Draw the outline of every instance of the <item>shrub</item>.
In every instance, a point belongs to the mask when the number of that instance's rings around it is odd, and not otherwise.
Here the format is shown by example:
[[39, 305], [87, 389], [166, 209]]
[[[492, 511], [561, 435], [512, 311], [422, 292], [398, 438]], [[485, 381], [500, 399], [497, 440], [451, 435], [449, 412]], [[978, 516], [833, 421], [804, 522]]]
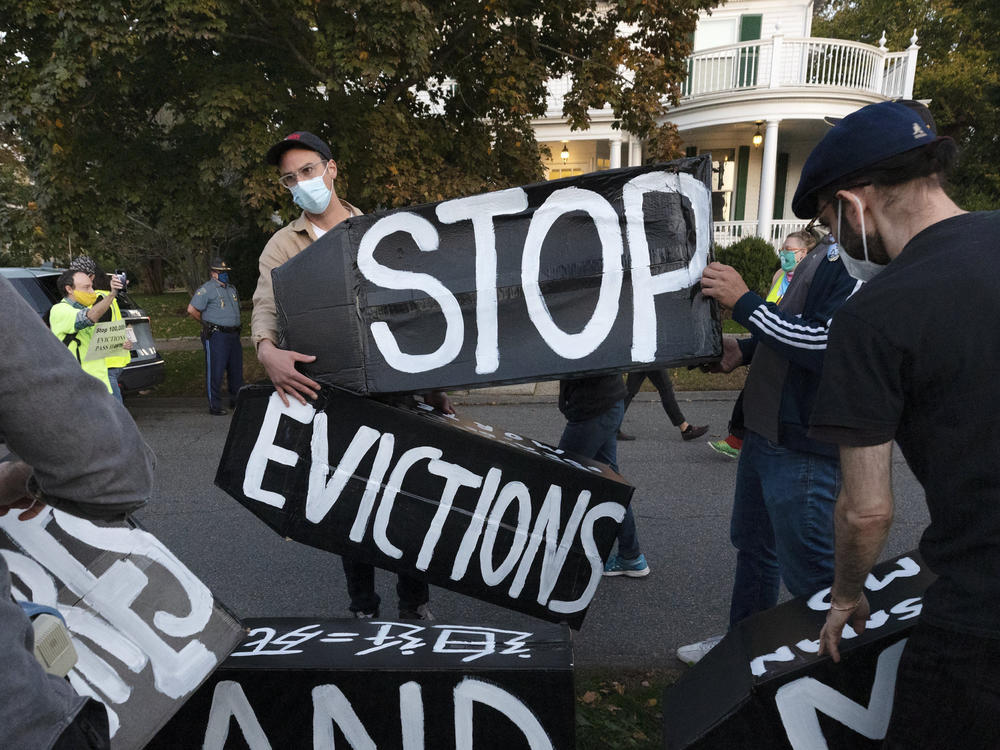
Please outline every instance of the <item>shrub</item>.
[[714, 251], [715, 257], [719, 262], [734, 267], [740, 274], [749, 288], [764, 297], [769, 290], [771, 280], [775, 272], [779, 267], [779, 261], [772, 245], [762, 238], [753, 236], [744, 238], [726, 247], [715, 246]]

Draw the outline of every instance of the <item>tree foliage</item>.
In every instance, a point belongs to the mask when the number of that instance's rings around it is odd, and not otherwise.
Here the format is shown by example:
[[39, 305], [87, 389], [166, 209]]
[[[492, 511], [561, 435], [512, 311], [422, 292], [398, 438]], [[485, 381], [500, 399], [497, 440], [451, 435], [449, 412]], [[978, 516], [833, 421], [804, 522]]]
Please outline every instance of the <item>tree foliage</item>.
[[959, 145], [961, 160], [950, 189], [957, 202], [967, 209], [990, 209], [1000, 207], [1000, 19], [993, 0], [926, 0], [922, 2], [907, 0], [828, 0], [817, 4], [813, 31], [814, 35], [857, 40], [876, 45], [884, 29], [889, 49], [905, 49], [915, 30], [920, 47], [914, 94], [915, 98], [932, 100], [930, 106], [940, 134], [953, 137]]
[[[0, 251], [29, 247], [63, 258], [69, 245], [119, 257], [158, 258], [191, 285], [200, 279], [206, 257], [224, 249], [252, 264], [276, 211], [285, 220], [295, 211], [262, 158], [268, 146], [291, 130], [309, 129], [329, 141], [339, 166], [338, 192], [365, 210], [437, 200], [530, 182], [541, 177], [540, 155], [530, 122], [545, 112], [546, 81], [569, 73], [575, 79], [564, 112], [576, 128], [588, 126], [588, 108], [611, 105], [623, 129], [670, 144], [670, 130], [655, 127], [664, 96], [675, 100], [698, 11], [712, 0], [452, 0], [431, 3], [418, 0], [142, 0], [24, 0], [6, 5], [0, 17], [0, 125], [7, 141], [16, 145], [31, 194], [4, 196], [5, 202], [22, 206], [32, 199], [38, 208], [18, 232], [6, 231]], [[0, 186], [6, 191], [13, 178], [2, 176]]]

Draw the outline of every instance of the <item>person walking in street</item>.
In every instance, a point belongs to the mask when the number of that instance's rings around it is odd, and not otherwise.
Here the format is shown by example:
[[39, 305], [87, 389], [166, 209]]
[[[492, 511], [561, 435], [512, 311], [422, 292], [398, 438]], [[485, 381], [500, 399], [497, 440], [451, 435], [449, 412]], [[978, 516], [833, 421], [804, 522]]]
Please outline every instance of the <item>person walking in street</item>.
[[202, 328], [201, 339], [204, 347], [206, 368], [206, 388], [209, 404], [209, 413], [213, 415], [227, 415], [222, 400], [222, 378], [226, 376], [230, 407], [235, 406], [237, 394], [243, 383], [242, 346], [240, 336], [241, 328], [238, 291], [228, 278], [231, 269], [221, 257], [214, 257], [210, 264], [211, 279], [198, 288], [186, 310], [189, 315], [200, 322]]
[[[648, 371], [630, 372], [626, 379], [626, 387], [627, 393], [624, 404], [624, 408], [626, 412], [635, 396], [639, 392], [644, 381], [648, 378], [658, 392], [664, 410], [673, 425], [679, 429], [683, 441], [689, 441], [699, 438], [708, 431], [709, 425], [695, 426], [688, 423], [678, 405], [672, 385], [668, 369], [658, 369]], [[634, 440], [634, 436], [624, 433], [619, 429], [617, 439], [626, 441]]]

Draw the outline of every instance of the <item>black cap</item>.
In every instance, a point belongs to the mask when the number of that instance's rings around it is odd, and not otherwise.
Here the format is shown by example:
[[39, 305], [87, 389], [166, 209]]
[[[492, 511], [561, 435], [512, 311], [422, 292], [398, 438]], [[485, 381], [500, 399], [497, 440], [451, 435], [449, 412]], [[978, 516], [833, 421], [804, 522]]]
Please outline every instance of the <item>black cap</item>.
[[[937, 134], [935, 121], [928, 107], [920, 101], [912, 99], [898, 99], [894, 101], [909, 108], [919, 115], [923, 121], [925, 126], [936, 136]], [[823, 119], [831, 126], [839, 123], [843, 118], [827, 116]]]
[[217, 257], [212, 258], [209, 266], [211, 270], [220, 272], [224, 271], [228, 271], [233, 270], [226, 263], [222, 258], [217, 256]]
[[325, 159], [332, 159], [331, 151], [324, 141], [312, 133], [305, 131], [297, 131], [288, 135], [281, 141], [270, 148], [266, 156], [267, 163], [277, 166], [284, 153], [292, 149], [300, 149], [316, 151]]
[[848, 115], [828, 131], [806, 159], [792, 203], [793, 212], [799, 219], [812, 219], [818, 210], [817, 195], [819, 191], [854, 173], [911, 150], [925, 146], [937, 140], [934, 133], [928, 129], [922, 117], [911, 108], [897, 102], [882, 102], [864, 107]]

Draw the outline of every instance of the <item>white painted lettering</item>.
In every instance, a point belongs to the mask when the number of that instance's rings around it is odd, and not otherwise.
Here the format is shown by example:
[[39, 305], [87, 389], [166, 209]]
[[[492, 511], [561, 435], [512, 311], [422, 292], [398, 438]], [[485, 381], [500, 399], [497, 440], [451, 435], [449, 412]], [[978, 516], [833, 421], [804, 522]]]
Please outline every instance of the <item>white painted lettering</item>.
[[445, 478], [446, 483], [430, 526], [426, 534], [416, 562], [416, 569], [426, 571], [429, 565], [436, 546], [440, 538], [445, 521], [453, 504], [455, 496], [460, 487], [479, 488], [482, 484], [484, 478], [455, 464], [439, 460], [431, 460], [428, 465], [428, 471], [432, 474]]
[[[531, 504], [529, 490], [523, 483], [514, 481], [508, 483], [502, 488], [490, 513], [480, 549], [480, 566], [483, 579], [487, 586], [495, 586], [502, 582], [515, 566], [526, 545], [531, 513]], [[506, 510], [515, 499], [518, 503], [516, 524], [510, 549], [501, 564], [495, 570], [493, 566], [494, 548], [499, 528]]]
[[566, 614], [579, 611], [585, 608], [592, 599], [603, 574], [603, 563], [597, 549], [593, 534], [595, 523], [601, 518], [609, 517], [620, 524], [625, 515], [626, 508], [618, 503], [608, 502], [603, 502], [591, 508], [584, 517], [580, 532], [580, 539], [587, 559], [591, 566], [591, 577], [585, 590], [575, 601], [550, 600], [548, 607], [551, 611]]
[[398, 559], [402, 558], [402, 550], [394, 545], [387, 537], [389, 522], [396, 496], [400, 491], [407, 472], [419, 461], [425, 459], [438, 460], [443, 453], [440, 449], [427, 446], [421, 446], [405, 451], [397, 462], [386, 484], [378, 509], [373, 530], [373, 537], [380, 550], [391, 557]]
[[294, 399], [289, 399], [290, 405], [285, 407], [276, 391], [270, 398], [261, 428], [246, 467], [243, 485], [243, 493], [247, 497], [278, 508], [284, 507], [285, 497], [279, 493], [262, 489], [262, 485], [268, 462], [272, 461], [288, 466], [295, 466], [299, 456], [293, 451], [274, 445], [280, 419], [283, 415], [307, 425], [314, 419], [315, 409], [307, 404], [303, 405]]

